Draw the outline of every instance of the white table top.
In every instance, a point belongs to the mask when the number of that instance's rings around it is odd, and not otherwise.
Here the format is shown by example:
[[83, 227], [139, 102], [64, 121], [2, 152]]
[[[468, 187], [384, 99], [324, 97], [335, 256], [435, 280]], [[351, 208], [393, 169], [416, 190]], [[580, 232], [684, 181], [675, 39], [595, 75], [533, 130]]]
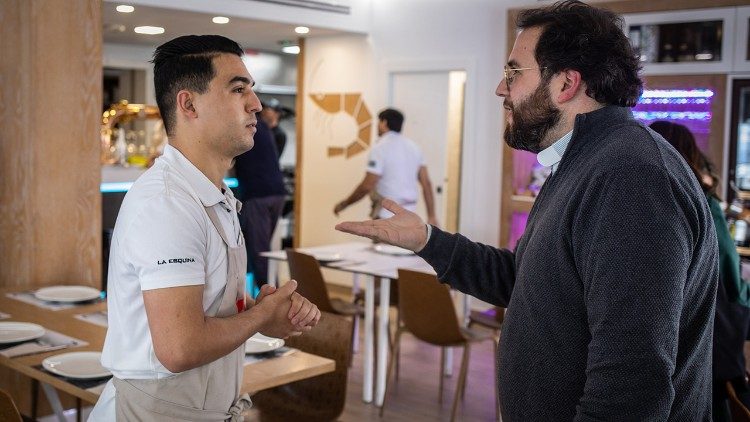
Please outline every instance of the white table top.
[[[321, 262], [321, 266], [347, 272], [394, 279], [398, 277], [398, 269], [400, 268], [434, 274], [435, 272], [429, 264], [421, 258], [414, 254], [405, 256], [384, 254], [374, 251], [372, 243], [358, 242], [350, 242], [346, 243], [336, 244], [299, 248], [300, 252], [313, 255], [320, 254], [338, 254], [342, 256], [340, 260], [328, 262]], [[285, 251], [262, 252], [261, 255], [275, 260], [287, 260]]]

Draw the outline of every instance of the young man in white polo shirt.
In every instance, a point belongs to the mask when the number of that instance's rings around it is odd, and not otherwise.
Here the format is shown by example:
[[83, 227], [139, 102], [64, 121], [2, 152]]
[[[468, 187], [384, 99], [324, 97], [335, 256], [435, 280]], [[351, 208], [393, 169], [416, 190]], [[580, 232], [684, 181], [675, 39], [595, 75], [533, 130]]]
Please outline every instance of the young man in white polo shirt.
[[136, 181], [124, 200], [116, 223], [111, 248], [108, 290], [108, 329], [101, 362], [113, 373], [89, 420], [223, 420], [237, 418], [250, 398], [240, 394], [245, 341], [256, 332], [283, 338], [309, 330], [320, 319], [319, 309], [295, 292], [296, 284], [293, 280], [277, 290], [267, 285], [254, 303], [245, 299], [244, 282], [246, 255], [238, 218], [239, 204], [222, 180], [236, 156], [252, 148], [260, 102], [252, 89], [254, 82], [241, 59], [242, 49], [235, 42], [220, 36], [181, 36], [157, 48], [153, 58], [156, 95], [169, 140], [163, 156]]
[[347, 198], [336, 204], [334, 211], [336, 215], [369, 194], [373, 197], [373, 210], [371, 218], [388, 218], [394, 214], [380, 206], [380, 201], [384, 198], [389, 198], [410, 211], [415, 211], [418, 197], [417, 182], [421, 186], [430, 224], [438, 225], [434, 209], [434, 199], [431, 183], [422, 153], [415, 142], [401, 135], [404, 118], [402, 113], [397, 110], [389, 108], [381, 111], [378, 115], [378, 133], [380, 138], [372, 148], [369, 157], [365, 177]]

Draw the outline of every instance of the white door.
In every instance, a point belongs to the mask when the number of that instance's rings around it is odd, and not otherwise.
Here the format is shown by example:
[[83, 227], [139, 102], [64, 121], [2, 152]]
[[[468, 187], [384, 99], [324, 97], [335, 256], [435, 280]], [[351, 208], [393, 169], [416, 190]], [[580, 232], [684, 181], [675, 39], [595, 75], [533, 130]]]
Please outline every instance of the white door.
[[[433, 192], [435, 199], [436, 215], [441, 226], [452, 231], [457, 231], [458, 194], [460, 171], [460, 150], [463, 120], [463, 87], [465, 80], [465, 71], [431, 71], [429, 72], [392, 72], [390, 76], [389, 99], [390, 106], [400, 110], [405, 118], [402, 134], [418, 143], [426, 160], [427, 169], [433, 184]], [[417, 212], [426, 219], [426, 211], [423, 198], [420, 194]]]

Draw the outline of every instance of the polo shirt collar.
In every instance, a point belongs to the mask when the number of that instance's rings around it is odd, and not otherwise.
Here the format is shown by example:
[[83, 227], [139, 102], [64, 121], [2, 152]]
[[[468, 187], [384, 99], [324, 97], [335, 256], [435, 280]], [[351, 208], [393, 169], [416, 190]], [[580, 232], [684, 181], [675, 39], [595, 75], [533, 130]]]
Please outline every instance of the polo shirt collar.
[[[219, 189], [191, 162], [177, 149], [167, 143], [164, 149], [163, 156], [171, 166], [173, 166], [185, 179], [194, 191], [203, 205], [207, 207], [213, 206], [227, 199], [224, 193]], [[224, 182], [222, 180], [222, 185], [225, 192], [228, 192], [228, 196], [234, 199], [233, 195]]]

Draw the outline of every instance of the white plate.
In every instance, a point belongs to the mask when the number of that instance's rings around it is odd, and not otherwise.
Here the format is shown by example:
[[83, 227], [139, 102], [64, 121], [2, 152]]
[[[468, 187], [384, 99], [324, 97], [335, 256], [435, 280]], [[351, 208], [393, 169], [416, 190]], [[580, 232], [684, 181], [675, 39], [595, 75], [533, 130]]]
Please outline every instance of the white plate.
[[74, 379], [91, 379], [102, 378], [111, 375], [111, 372], [101, 366], [101, 352], [70, 352], [49, 357], [43, 360], [42, 364], [45, 369], [55, 374]]
[[412, 251], [399, 247], [391, 245], [381, 244], [376, 244], [373, 248], [374, 251], [379, 253], [391, 255], [398, 255], [403, 256], [408, 255], [412, 255], [413, 253]]
[[317, 253], [313, 255], [318, 261], [323, 262], [331, 262], [338, 261], [343, 259], [342, 255], [338, 253]]
[[258, 332], [246, 341], [245, 346], [245, 350], [246, 354], [266, 353], [277, 349], [283, 347], [285, 343], [283, 339], [274, 338], [263, 335]]
[[36, 298], [44, 301], [63, 302], [78, 302], [91, 300], [99, 298], [101, 293], [99, 290], [88, 286], [50, 286], [39, 289], [35, 293]]
[[0, 344], [6, 344], [32, 340], [43, 336], [46, 332], [45, 328], [37, 324], [21, 322], [0, 322]]

